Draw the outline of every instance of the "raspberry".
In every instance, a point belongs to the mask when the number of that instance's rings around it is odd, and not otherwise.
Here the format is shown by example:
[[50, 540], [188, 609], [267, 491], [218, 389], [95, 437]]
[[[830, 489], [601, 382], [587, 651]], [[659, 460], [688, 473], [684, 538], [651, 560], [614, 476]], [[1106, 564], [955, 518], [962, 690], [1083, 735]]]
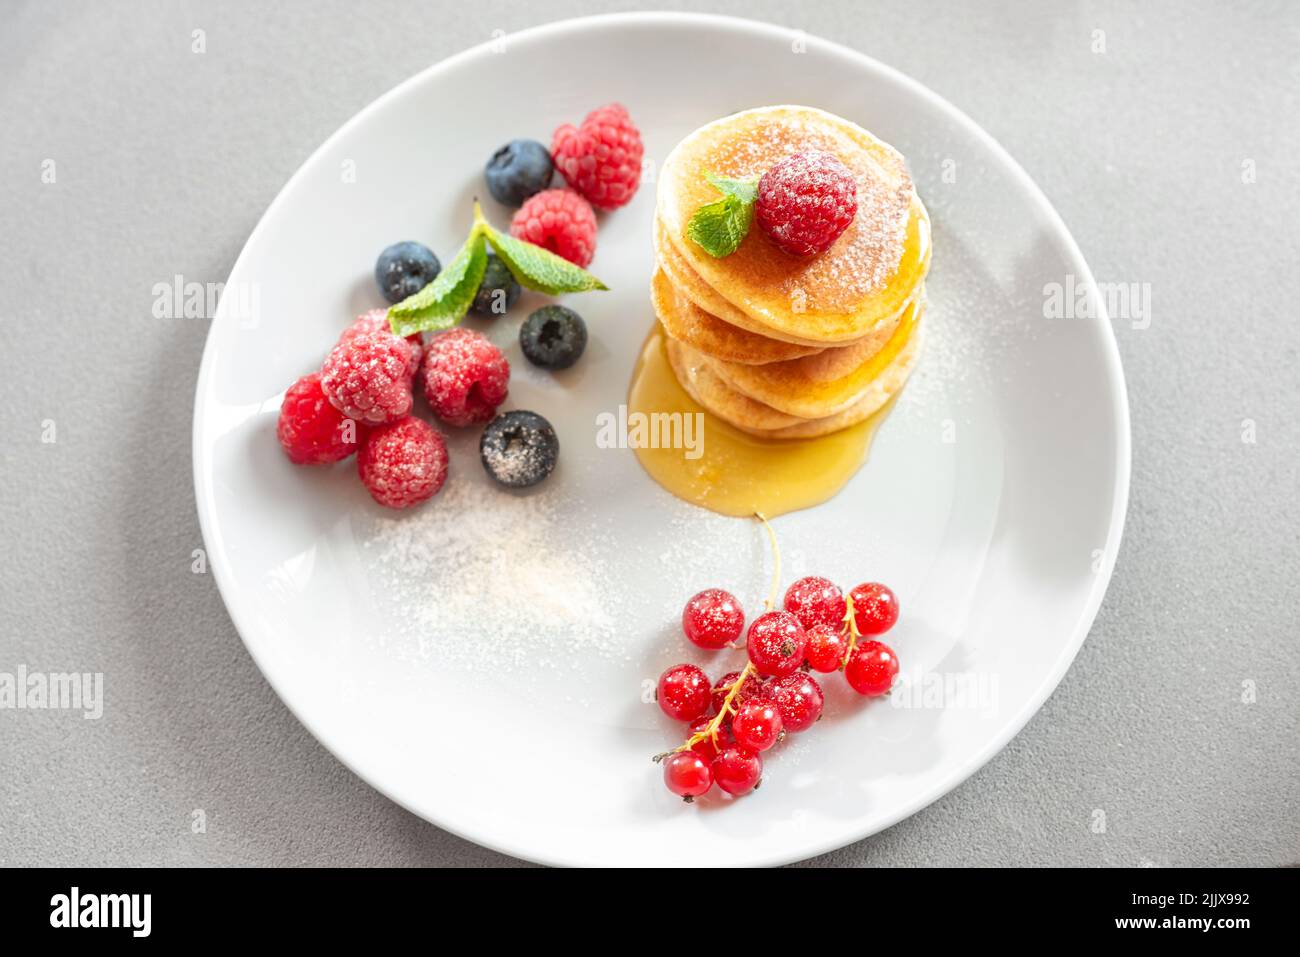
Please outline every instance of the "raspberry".
[[597, 224], [594, 212], [588, 202], [572, 190], [556, 188], [543, 191], [528, 199], [513, 217], [510, 228], [511, 235], [544, 248], [581, 267], [587, 267], [594, 255]]
[[290, 460], [299, 465], [329, 464], [343, 460], [357, 451], [359, 435], [365, 428], [346, 416], [330, 404], [321, 387], [321, 376], [317, 372], [298, 379], [285, 393], [277, 425], [277, 436]]
[[499, 349], [480, 333], [464, 328], [455, 328], [432, 338], [426, 347], [424, 365], [424, 386], [426, 398], [434, 412], [449, 425], [462, 426], [486, 422], [492, 419], [496, 408], [507, 396], [510, 371], [509, 363]]
[[[380, 308], [370, 310], [360, 315], [340, 336], [338, 342], [342, 343], [350, 341], [359, 335], [377, 332], [392, 332], [387, 317], [387, 309]], [[423, 351], [423, 343], [420, 335], [416, 333], [406, 337], [404, 341], [410, 345], [412, 354], [411, 371], [412, 375], [418, 370]]]
[[612, 103], [590, 112], [578, 128], [565, 124], [557, 128], [553, 134], [551, 152], [554, 163], [570, 186], [598, 208], [609, 210], [622, 206], [631, 200], [639, 185], [644, 148], [639, 131], [632, 122], [627, 111], [621, 104]]
[[448, 458], [444, 440], [440, 433], [422, 419], [408, 417], [369, 431], [358, 455], [359, 477], [377, 503], [392, 508], [407, 508], [423, 502], [439, 491], [447, 476]]
[[760, 228], [785, 252], [798, 256], [810, 256], [827, 250], [850, 224], [857, 210], [856, 185], [852, 172], [832, 154], [819, 151], [806, 151], [789, 156], [768, 169], [759, 181], [755, 213]]
[[394, 421], [408, 415], [412, 406], [412, 383], [411, 348], [409, 343], [391, 333], [381, 331], [358, 334], [338, 344], [326, 359], [322, 369], [322, 388], [332, 405], [351, 418], [373, 425]]

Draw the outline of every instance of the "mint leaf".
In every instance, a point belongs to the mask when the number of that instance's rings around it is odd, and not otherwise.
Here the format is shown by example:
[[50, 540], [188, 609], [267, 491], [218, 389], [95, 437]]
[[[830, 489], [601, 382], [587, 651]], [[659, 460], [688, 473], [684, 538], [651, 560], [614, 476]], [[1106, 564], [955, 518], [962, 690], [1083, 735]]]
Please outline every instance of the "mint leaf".
[[753, 219], [753, 202], [748, 203], [729, 195], [720, 200], [698, 208], [687, 225], [687, 236], [714, 258], [722, 258], [734, 252], [748, 233]]
[[499, 257], [522, 286], [548, 295], [595, 290], [604, 290], [608, 288], [597, 278], [580, 267], [546, 249], [500, 232], [484, 222], [478, 228], [483, 231]]
[[742, 202], [751, 203], [756, 202], [758, 187], [758, 177], [741, 180], [720, 177], [710, 172], [706, 172], [706, 178], [710, 184], [726, 195], [734, 197]]
[[453, 260], [423, 289], [399, 303], [389, 307], [388, 314], [390, 327], [395, 334], [404, 336], [423, 331], [441, 331], [456, 325], [466, 314], [483, 279], [487, 261], [487, 253], [483, 233], [476, 227]]
[[474, 220], [468, 239], [452, 260], [435, 279], [418, 292], [390, 308], [387, 315], [391, 330], [398, 335], [405, 336], [424, 331], [441, 331], [456, 325], [466, 314], [483, 280], [488, 258], [487, 244], [491, 243], [500, 258], [522, 286], [551, 295], [607, 288], [599, 279], [582, 269], [545, 249], [498, 232], [486, 222], [476, 200]]
[[758, 186], [758, 178], [742, 180], [721, 177], [706, 171], [707, 181], [725, 195], [722, 199], [698, 208], [687, 225], [687, 236], [713, 257], [721, 258], [734, 253], [751, 229]]

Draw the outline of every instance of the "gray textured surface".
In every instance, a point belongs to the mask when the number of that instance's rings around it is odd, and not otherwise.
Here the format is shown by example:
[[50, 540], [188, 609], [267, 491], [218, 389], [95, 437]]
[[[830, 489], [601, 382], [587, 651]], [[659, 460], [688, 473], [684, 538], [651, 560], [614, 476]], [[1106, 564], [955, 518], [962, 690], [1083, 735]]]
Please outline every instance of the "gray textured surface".
[[[244, 652], [209, 575], [191, 574], [191, 551], [200, 546], [189, 457], [193, 387], [208, 322], [152, 318], [153, 284], [173, 277], [221, 282], [257, 218], [301, 160], [353, 113], [410, 73], [491, 35], [624, 3], [221, 4], [10, 3], [0, 33], [0, 396], [3, 400], [0, 670], [104, 671], [108, 706], [99, 722], [64, 713], [0, 711], [0, 864], [509, 864], [513, 861], [442, 832], [388, 802], [337, 763], [287, 712]], [[907, 3], [718, 3], [700, 6], [782, 23], [856, 47], [916, 77], [967, 111], [1015, 155], [1061, 211], [1100, 280], [1150, 283], [1153, 321], [1147, 330], [1116, 322], [1133, 409], [1134, 476], [1127, 532], [1113, 583], [1089, 640], [1055, 695], [1013, 743], [960, 789], [885, 833], [817, 860], [823, 864], [1276, 864], [1300, 861], [1300, 669], [1295, 647], [1300, 600], [1299, 353], [1300, 213], [1294, 158], [1300, 154], [1300, 11], [1293, 5], [1047, 5], [1030, 2], [954, 5]], [[207, 30], [207, 53], [190, 52], [193, 29]], [[207, 833], [190, 832], [194, 808], [207, 811]], [[57, 183], [41, 184], [43, 160], [56, 161]], [[55, 420], [57, 443], [41, 443], [43, 421]], [[1105, 30], [1106, 53], [1093, 53], [1094, 30]], [[1256, 701], [1243, 703], [1243, 681], [1255, 682]], [[1245, 161], [1253, 160], [1257, 182], [1242, 182]], [[1249, 418], [1257, 441], [1241, 440]]]

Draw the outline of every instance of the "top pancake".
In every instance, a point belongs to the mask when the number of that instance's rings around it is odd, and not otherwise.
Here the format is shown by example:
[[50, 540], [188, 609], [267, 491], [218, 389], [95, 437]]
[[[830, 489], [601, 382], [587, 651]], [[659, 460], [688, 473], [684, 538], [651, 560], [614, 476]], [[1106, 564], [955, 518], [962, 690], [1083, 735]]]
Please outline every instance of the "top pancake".
[[654, 246], [657, 263], [677, 292], [705, 312], [735, 327], [765, 337], [798, 345], [823, 348], [830, 344], [801, 337], [773, 329], [738, 309], [721, 296], [698, 275], [669, 239], [661, 221], [656, 217], [654, 227]]
[[[719, 296], [748, 317], [777, 333], [805, 342], [835, 343], [862, 337], [878, 323], [899, 315], [929, 266], [929, 221], [900, 154], [852, 123], [821, 110], [796, 106], [775, 106], [735, 113], [698, 129], [679, 143], [662, 165], [658, 184], [657, 213], [665, 236], [693, 272]], [[707, 172], [729, 178], [756, 177], [787, 155], [813, 148], [834, 154], [852, 171], [857, 182], [858, 209], [853, 221], [829, 250], [806, 260], [782, 252], [755, 226], [733, 254], [715, 259], [686, 237], [686, 225], [698, 207], [716, 201], [721, 195], [706, 179]]]

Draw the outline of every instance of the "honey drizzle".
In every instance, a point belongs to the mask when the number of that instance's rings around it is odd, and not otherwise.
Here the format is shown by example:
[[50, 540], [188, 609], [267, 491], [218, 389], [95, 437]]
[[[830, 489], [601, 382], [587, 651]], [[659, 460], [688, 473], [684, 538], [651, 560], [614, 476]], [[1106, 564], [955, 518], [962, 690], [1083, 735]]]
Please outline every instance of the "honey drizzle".
[[681, 387], [673, 373], [664, 348], [663, 334], [657, 322], [634, 368], [628, 399], [629, 418], [638, 413], [647, 416], [663, 414], [703, 415], [702, 455], [692, 460], [683, 448], [635, 448], [639, 462], [655, 481], [678, 498], [722, 514], [751, 517], [756, 511], [772, 517], [823, 503], [835, 495], [865, 462], [874, 434], [894, 404], [892, 400], [866, 420], [832, 434], [806, 439], [764, 439], [741, 431], [704, 410]]

